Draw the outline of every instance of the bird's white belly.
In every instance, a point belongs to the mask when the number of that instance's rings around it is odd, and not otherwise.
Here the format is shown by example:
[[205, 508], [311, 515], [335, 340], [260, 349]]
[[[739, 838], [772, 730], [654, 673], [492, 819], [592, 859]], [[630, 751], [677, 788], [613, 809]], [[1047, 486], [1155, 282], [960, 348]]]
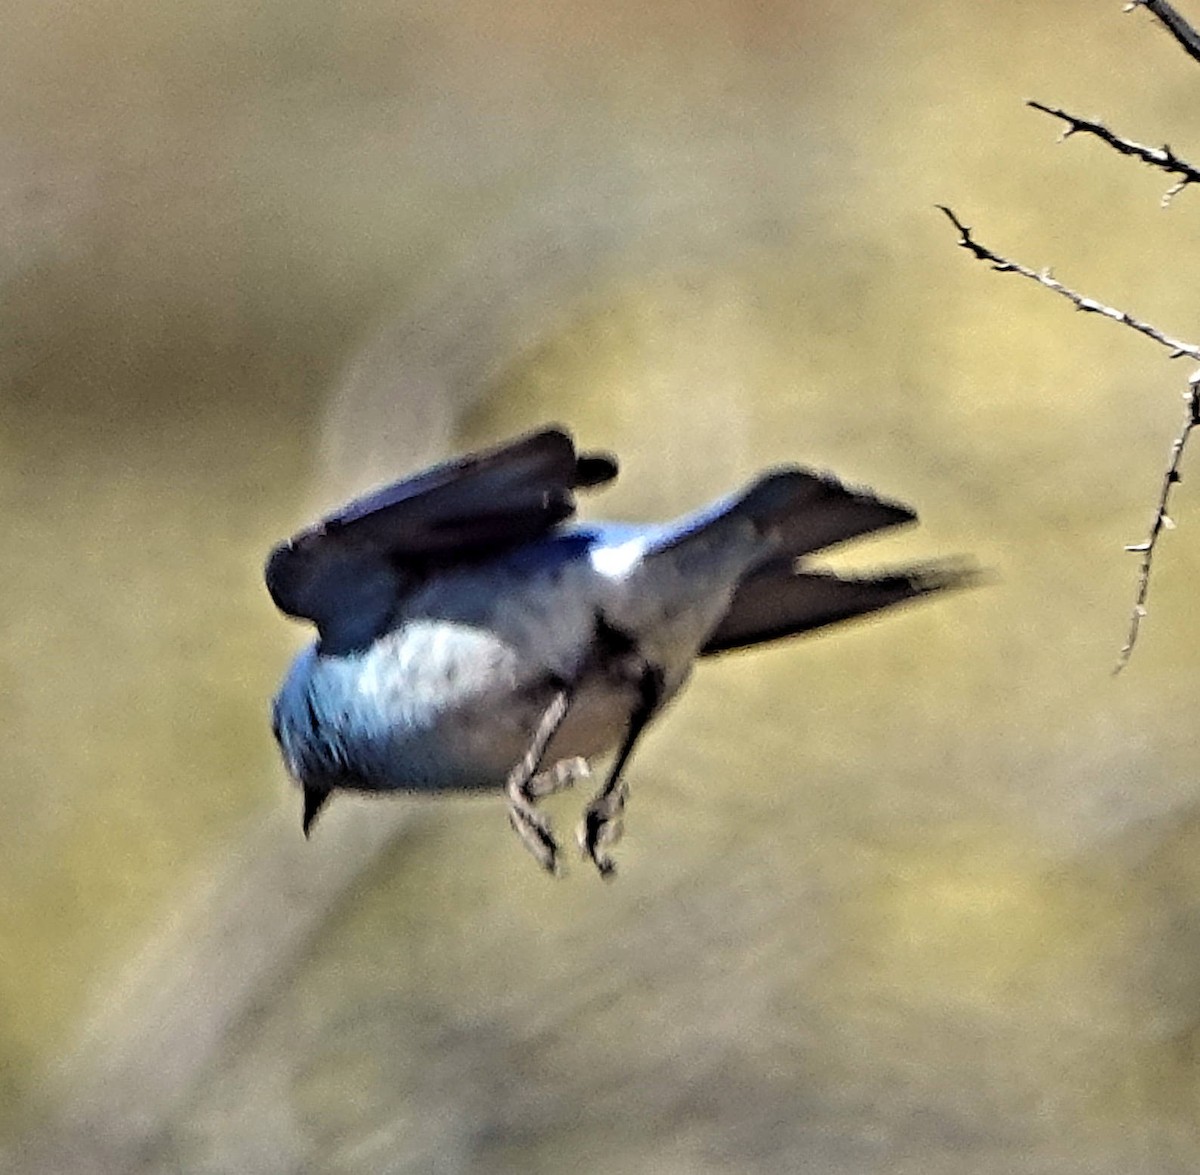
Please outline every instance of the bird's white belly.
[[[354, 737], [344, 741], [354, 747], [353, 769], [365, 790], [482, 789], [500, 787], [527, 750], [554, 689], [541, 666], [524, 663], [512, 646], [489, 630], [441, 621], [412, 621], [379, 639], [366, 653], [351, 659], [334, 659], [320, 666], [323, 697], [341, 695], [346, 703], [324, 714], [324, 721], [338, 724], [344, 715], [355, 714]], [[577, 756], [589, 759], [613, 749], [624, 735], [637, 700], [636, 686], [596, 675], [577, 682], [566, 719], [547, 750], [544, 765]]]
[[354, 701], [359, 713], [372, 715], [359, 766], [366, 786], [390, 789], [428, 789], [491, 786], [509, 745], [521, 742], [525, 706], [518, 704], [522, 691], [522, 667], [514, 648], [485, 629], [438, 620], [414, 620], [380, 638], [365, 655], [356, 673]]
[[415, 620], [379, 638], [361, 661], [356, 686], [359, 702], [399, 727], [423, 728], [436, 724], [445, 712], [511, 695], [520, 683], [521, 667], [515, 650], [492, 632], [476, 627], [439, 620]]

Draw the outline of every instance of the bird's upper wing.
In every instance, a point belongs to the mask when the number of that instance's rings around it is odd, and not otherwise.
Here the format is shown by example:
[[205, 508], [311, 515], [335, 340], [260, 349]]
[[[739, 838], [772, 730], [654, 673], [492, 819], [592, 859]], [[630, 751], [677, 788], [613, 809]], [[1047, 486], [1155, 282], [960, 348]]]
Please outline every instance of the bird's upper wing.
[[[363, 614], [384, 607], [380, 600], [394, 591], [386, 585], [398, 574], [421, 573], [494, 553], [541, 536], [575, 512], [574, 490], [602, 485], [616, 477], [617, 462], [605, 453], [577, 454], [571, 436], [560, 428], [547, 428], [518, 438], [494, 448], [443, 463], [360, 498], [273, 549], [265, 566], [266, 585], [277, 606], [288, 615], [311, 619], [323, 630], [356, 606]], [[363, 603], [376, 586], [369, 608]]]
[[562, 428], [546, 428], [489, 449], [446, 462], [356, 499], [276, 548], [271, 559], [303, 547], [307, 563], [327, 547], [373, 552], [400, 566], [448, 565], [535, 539], [575, 513], [575, 489], [603, 485], [617, 476], [617, 462], [606, 454], [576, 454], [574, 441]]
[[495, 448], [441, 463], [417, 475], [356, 499], [318, 524], [313, 530], [338, 541], [373, 547], [399, 562], [456, 562], [479, 553], [495, 551], [536, 538], [575, 513], [574, 490], [602, 485], [616, 477], [617, 463], [607, 454], [577, 454], [571, 436], [560, 428], [549, 428], [522, 436]]

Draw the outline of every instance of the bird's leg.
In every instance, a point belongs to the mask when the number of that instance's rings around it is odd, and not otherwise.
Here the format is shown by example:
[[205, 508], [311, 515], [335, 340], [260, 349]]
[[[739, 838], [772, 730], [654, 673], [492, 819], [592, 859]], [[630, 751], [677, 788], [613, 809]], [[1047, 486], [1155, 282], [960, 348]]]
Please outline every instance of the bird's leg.
[[578, 756], [561, 760], [545, 770], [539, 772], [530, 780], [526, 790], [527, 797], [535, 801], [568, 789], [591, 775], [590, 765], [586, 759]]
[[621, 818], [628, 792], [623, 776], [623, 770], [642, 733], [661, 703], [665, 683], [663, 671], [655, 665], [643, 664], [637, 680], [639, 699], [631, 717], [624, 739], [613, 763], [604, 786], [588, 806], [578, 834], [579, 843], [584, 855], [594, 863], [602, 876], [609, 877], [615, 873], [615, 863], [605, 850], [619, 839], [621, 832]]
[[510, 821], [525, 845], [544, 868], [551, 873], [557, 872], [558, 847], [545, 818], [534, 807], [535, 793], [530, 789], [548, 745], [566, 717], [570, 703], [568, 691], [563, 688], [558, 690], [542, 714], [532, 740], [524, 755], [511, 771], [505, 785]]

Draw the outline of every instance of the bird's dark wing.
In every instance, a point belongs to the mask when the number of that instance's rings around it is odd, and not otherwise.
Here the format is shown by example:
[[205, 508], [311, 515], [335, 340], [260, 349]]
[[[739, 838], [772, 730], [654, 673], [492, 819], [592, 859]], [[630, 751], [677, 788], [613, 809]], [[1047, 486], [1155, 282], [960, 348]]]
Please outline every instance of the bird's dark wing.
[[617, 476], [616, 460], [606, 454], [577, 454], [571, 436], [559, 428], [548, 428], [516, 439], [492, 449], [444, 462], [426, 471], [355, 500], [313, 528], [341, 541], [372, 547], [400, 562], [411, 560], [456, 561], [480, 552], [501, 549], [535, 538], [575, 513], [574, 490], [606, 484]]
[[977, 582], [980, 574], [969, 565], [958, 563], [931, 564], [872, 576], [845, 577], [832, 572], [796, 571], [791, 559], [776, 560], [752, 573], [737, 587], [728, 612], [700, 651], [707, 656], [783, 638], [867, 614], [936, 592], [965, 587]]
[[603, 485], [617, 476], [617, 462], [605, 453], [577, 454], [571, 436], [559, 428], [546, 428], [485, 451], [446, 462], [356, 500], [272, 550], [265, 565], [265, 582], [274, 602], [286, 614], [315, 621], [324, 639], [351, 645], [366, 639], [384, 621], [402, 582], [410, 576], [486, 556], [539, 537], [575, 512], [574, 491]]

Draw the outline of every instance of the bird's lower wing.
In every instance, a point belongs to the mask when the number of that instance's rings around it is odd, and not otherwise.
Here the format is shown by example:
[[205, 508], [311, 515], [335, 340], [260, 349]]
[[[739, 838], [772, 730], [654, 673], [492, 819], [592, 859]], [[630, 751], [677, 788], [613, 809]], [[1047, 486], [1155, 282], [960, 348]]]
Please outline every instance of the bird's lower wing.
[[933, 564], [870, 576], [845, 577], [832, 572], [796, 571], [792, 560], [780, 560], [758, 569], [739, 585], [725, 616], [700, 650], [703, 657], [795, 635], [857, 617], [938, 592], [966, 587], [978, 580], [978, 573], [969, 566], [957, 563]]

